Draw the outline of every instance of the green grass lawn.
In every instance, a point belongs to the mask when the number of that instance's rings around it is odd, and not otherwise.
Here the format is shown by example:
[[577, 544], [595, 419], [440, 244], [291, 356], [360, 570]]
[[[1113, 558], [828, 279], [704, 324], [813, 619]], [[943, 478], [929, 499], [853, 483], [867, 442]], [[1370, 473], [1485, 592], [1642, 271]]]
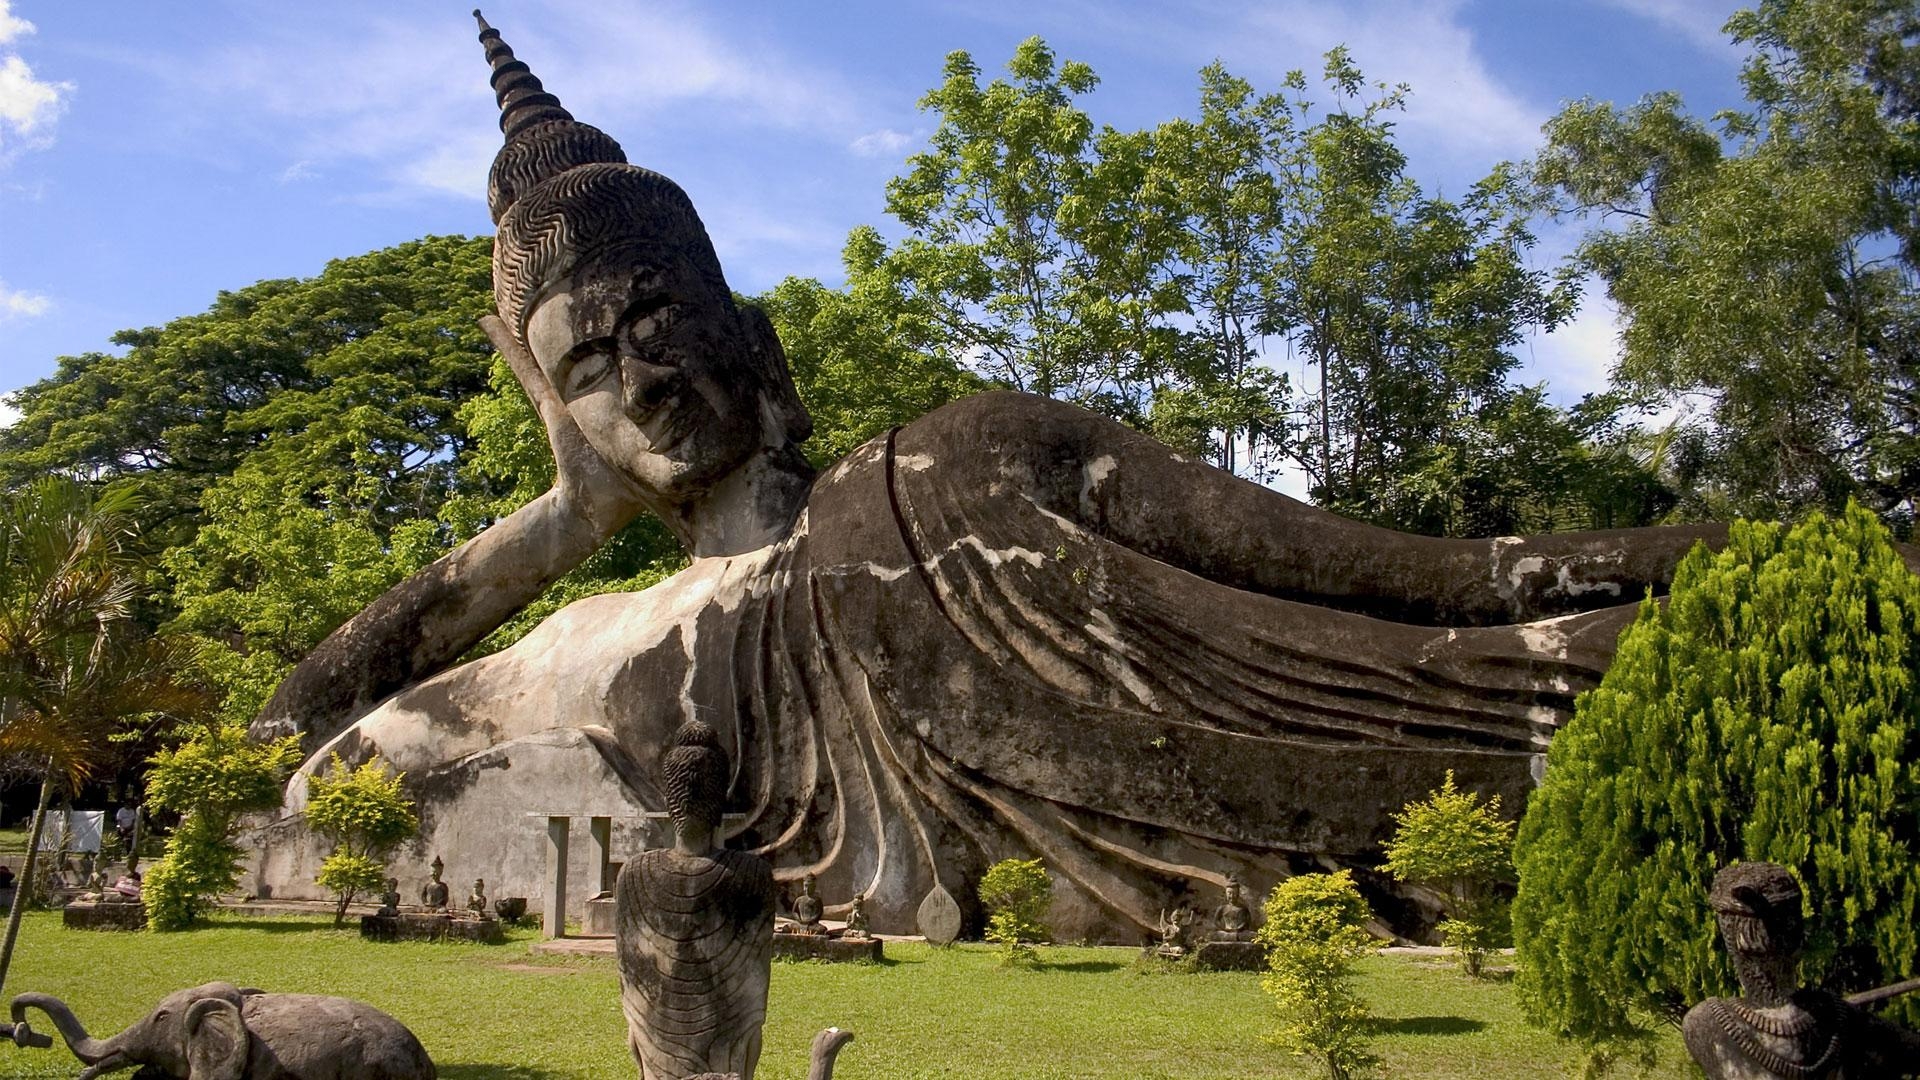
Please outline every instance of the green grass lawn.
[[[1313, 1077], [1317, 1071], [1262, 1042], [1275, 1020], [1253, 974], [1225, 973], [1190, 975], [1136, 970], [1129, 949], [1047, 948], [1037, 969], [1005, 969], [983, 945], [941, 950], [890, 942], [884, 965], [775, 964], [760, 1076], [773, 1080], [803, 1077], [811, 1034], [832, 1024], [857, 1034], [840, 1058], [836, 1075], [850, 1080], [934, 1077], [1077, 1078]], [[111, 1034], [171, 990], [219, 978], [278, 991], [334, 993], [362, 999], [394, 1014], [418, 1034], [448, 1080], [633, 1077], [612, 960], [530, 956], [531, 932], [520, 931], [504, 946], [408, 943], [376, 944], [312, 919], [224, 919], [203, 930], [167, 935], [66, 931], [53, 913], [32, 913], [26, 920], [7, 993], [47, 991], [67, 1000], [93, 1034]], [[1366, 961], [1361, 983], [1382, 1023], [1376, 1047], [1387, 1077], [1533, 1078], [1569, 1075], [1573, 1053], [1521, 1022], [1510, 984], [1469, 980], [1449, 966], [1399, 956]], [[65, 1050], [21, 1050], [0, 1042], [0, 1078], [73, 1076], [79, 1066]], [[1662, 1042], [1658, 1077], [1689, 1076], [1677, 1037]]]

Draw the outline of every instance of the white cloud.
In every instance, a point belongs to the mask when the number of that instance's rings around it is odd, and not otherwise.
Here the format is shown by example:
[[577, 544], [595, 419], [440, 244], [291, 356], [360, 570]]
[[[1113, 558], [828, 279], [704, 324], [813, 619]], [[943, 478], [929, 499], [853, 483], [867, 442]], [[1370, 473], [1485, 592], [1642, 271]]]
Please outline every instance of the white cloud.
[[73, 90], [73, 83], [39, 80], [21, 57], [9, 54], [0, 57], [0, 155], [19, 149], [42, 148], [51, 143], [51, 127], [65, 107], [64, 96]]
[[7, 44], [17, 37], [33, 33], [35, 28], [32, 23], [12, 15], [10, 10], [11, 0], [0, 0], [0, 44]]
[[1587, 394], [1605, 390], [1620, 351], [1619, 312], [1597, 281], [1588, 280], [1580, 307], [1574, 317], [1551, 333], [1531, 332], [1528, 343], [1529, 356], [1520, 378], [1524, 381], [1545, 381], [1553, 399], [1567, 405]]
[[318, 174], [312, 166], [311, 162], [305, 159], [301, 159], [292, 163], [282, 170], [277, 179], [280, 184], [287, 184], [315, 178]]
[[849, 149], [855, 154], [862, 157], [877, 157], [897, 154], [913, 141], [910, 135], [888, 128], [884, 128], [860, 135], [849, 144]]
[[1704, 51], [1722, 52], [1733, 48], [1722, 28], [1735, 9], [1741, 5], [1733, 0], [1602, 0], [1606, 5], [1641, 16], [1679, 34]]
[[1500, 83], [1477, 53], [1473, 34], [1459, 21], [1460, 0], [1397, 0], [1361, 5], [1313, 0], [1294, 0], [1251, 7], [1244, 14], [1251, 32], [1240, 44], [1247, 59], [1282, 58], [1281, 67], [1306, 67], [1315, 101], [1326, 102], [1330, 93], [1318, 84], [1319, 55], [1336, 44], [1347, 44], [1358, 67], [1371, 78], [1409, 84], [1413, 90], [1405, 112], [1394, 118], [1400, 127], [1420, 132], [1464, 162], [1523, 156], [1538, 146], [1540, 128], [1548, 116]]
[[6, 428], [17, 422], [21, 415], [20, 411], [0, 398], [0, 428]]
[[[465, 34], [441, 20], [386, 19], [345, 25], [320, 8], [278, 19], [247, 38], [247, 44], [168, 64], [153, 75], [176, 82], [174, 93], [224, 103], [218, 122], [240, 128], [316, 172], [342, 160], [373, 162], [392, 189], [350, 197], [379, 199], [426, 193], [480, 199], [499, 135], [482, 52], [470, 27]], [[511, 46], [581, 120], [622, 135], [674, 123], [758, 125], [815, 133], [841, 145], [860, 130], [858, 97], [834, 73], [799, 68], [779, 49], [732, 29], [720, 35], [704, 8], [632, 10], [620, 5], [551, 4], [522, 4], [500, 28]], [[626, 138], [632, 159], [654, 165], [640, 139]]]
[[51, 300], [44, 295], [10, 289], [4, 282], [0, 280], [0, 323], [16, 318], [31, 318], [45, 313], [51, 306]]

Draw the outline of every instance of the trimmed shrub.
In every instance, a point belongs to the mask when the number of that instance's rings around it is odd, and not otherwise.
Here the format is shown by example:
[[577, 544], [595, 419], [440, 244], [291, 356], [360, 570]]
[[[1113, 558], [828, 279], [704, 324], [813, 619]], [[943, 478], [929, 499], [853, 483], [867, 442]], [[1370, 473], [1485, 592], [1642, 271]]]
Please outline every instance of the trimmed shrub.
[[184, 743], [155, 755], [147, 786], [148, 805], [181, 814], [181, 821], [167, 841], [162, 859], [150, 868], [141, 885], [150, 928], [161, 931], [182, 929], [194, 923], [218, 895], [234, 890], [241, 879], [243, 853], [231, 838], [240, 815], [272, 809], [281, 804], [283, 782], [300, 757], [297, 736], [266, 743], [253, 742], [238, 723], [217, 723], [193, 729]]
[[990, 914], [985, 938], [1002, 946], [1004, 963], [1033, 960], [1037, 954], [1032, 944], [1047, 941], [1047, 932], [1044, 922], [1051, 900], [1051, 882], [1041, 861], [1007, 859], [993, 865], [982, 878], [978, 891], [979, 899]]
[[356, 895], [377, 890], [384, 884], [386, 861], [395, 845], [415, 832], [419, 822], [401, 788], [402, 774], [396, 773], [378, 756], [350, 770], [337, 753], [331, 756], [328, 772], [311, 777], [305, 817], [310, 827], [335, 843], [335, 850], [323, 863], [315, 881], [337, 895], [336, 926], [344, 921], [346, 910]]
[[1508, 932], [1506, 907], [1493, 892], [1494, 884], [1510, 875], [1514, 823], [1501, 817], [1498, 794], [1481, 804], [1478, 793], [1458, 791], [1450, 769], [1442, 786], [1423, 801], [1410, 803], [1396, 816], [1396, 833], [1385, 846], [1387, 871], [1400, 880], [1444, 890], [1448, 896], [1447, 917], [1438, 927], [1446, 944], [1455, 949], [1469, 975], [1479, 976], [1485, 956], [1501, 945]]
[[[1679, 565], [1668, 603], [1644, 602], [1600, 687], [1580, 697], [1574, 717], [1552, 743], [1544, 784], [1530, 799], [1516, 842], [1518, 888], [1513, 917], [1522, 999], [1532, 1019], [1566, 1036], [1597, 1044], [1637, 1035], [1648, 1017], [1672, 1018], [1703, 997], [1736, 992], [1705, 898], [1714, 872], [1737, 859], [1775, 861], [1796, 873], [1806, 893], [1809, 937], [1803, 979], [1849, 991], [1912, 976], [1920, 949], [1915, 917], [1920, 885], [1920, 698], [1915, 686], [1920, 587], [1874, 516], [1852, 505], [1837, 520], [1815, 514], [1796, 528], [1737, 522], [1719, 555], [1699, 547]], [[1893, 1006], [1920, 1020], [1920, 1004], [1909, 998]]]
[[1255, 938], [1267, 947], [1269, 969], [1261, 984], [1281, 1015], [1281, 1025], [1268, 1040], [1296, 1055], [1313, 1057], [1324, 1065], [1331, 1080], [1344, 1080], [1368, 1070], [1376, 1060], [1366, 1047], [1371, 1024], [1370, 1009], [1352, 984], [1351, 966], [1376, 945], [1365, 928], [1371, 912], [1346, 869], [1332, 873], [1301, 875], [1281, 881], [1265, 903], [1265, 919]]

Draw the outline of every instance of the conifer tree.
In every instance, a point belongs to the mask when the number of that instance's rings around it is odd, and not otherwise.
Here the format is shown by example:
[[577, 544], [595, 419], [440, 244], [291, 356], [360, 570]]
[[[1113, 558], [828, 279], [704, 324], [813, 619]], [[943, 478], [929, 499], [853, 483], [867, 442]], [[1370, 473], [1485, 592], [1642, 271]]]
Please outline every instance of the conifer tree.
[[1671, 1018], [1703, 997], [1737, 992], [1705, 899], [1714, 872], [1737, 859], [1775, 861], [1799, 875], [1806, 897], [1809, 939], [1802, 980], [1850, 991], [1911, 977], [1920, 958], [1920, 692], [1914, 680], [1920, 657], [1920, 584], [1873, 515], [1852, 504], [1838, 519], [1816, 514], [1797, 527], [1736, 522], [1723, 552], [1696, 549], [1677, 570], [1668, 603], [1645, 602], [1600, 686], [1580, 697], [1574, 717], [1552, 743], [1545, 780], [1529, 802], [1515, 845], [1519, 882], [1513, 917], [1523, 999], [1532, 1017], [1561, 1033], [1595, 1043], [1633, 1035], [1647, 1016]]

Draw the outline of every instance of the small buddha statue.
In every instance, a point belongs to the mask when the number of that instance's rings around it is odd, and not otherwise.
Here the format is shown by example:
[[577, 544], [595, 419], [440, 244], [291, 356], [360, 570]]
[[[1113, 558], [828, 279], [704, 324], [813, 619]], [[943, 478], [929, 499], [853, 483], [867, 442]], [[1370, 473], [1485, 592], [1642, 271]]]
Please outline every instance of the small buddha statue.
[[[1708, 897], [1742, 992], [1740, 998], [1708, 998], [1688, 1011], [1681, 1025], [1684, 1043], [1709, 1080], [1836, 1080], [1909, 1074], [1920, 1057], [1920, 1035], [1874, 1015], [1853, 1001], [1825, 989], [1799, 987], [1798, 971], [1805, 935], [1801, 888], [1785, 868], [1769, 863], [1740, 863], [1717, 872]], [[1871, 991], [1854, 1000], [1876, 997]]]
[[871, 937], [866, 911], [864, 894], [856, 894], [851, 901], [842, 936], [848, 939], [865, 940]]
[[474, 916], [480, 918], [487, 918], [488, 908], [488, 902], [484, 893], [485, 883], [483, 878], [474, 880], [472, 891], [466, 905], [466, 910]]
[[398, 879], [394, 877], [388, 877], [385, 881], [385, 889], [382, 895], [382, 904], [377, 914], [383, 917], [394, 917], [398, 915], [401, 898]]
[[776, 892], [769, 862], [753, 854], [721, 848], [717, 836], [731, 773], [727, 756], [711, 726], [690, 720], [678, 728], [662, 761], [662, 789], [674, 830], [673, 847], [646, 851], [623, 866], [615, 884], [615, 941], [630, 1048], [645, 1080], [715, 1073], [751, 1080], [759, 1057], [771, 969]]
[[450, 889], [443, 880], [444, 865], [440, 857], [436, 856], [430, 866], [431, 880], [423, 886], [421, 894], [423, 907], [431, 911], [444, 911], [448, 906], [450, 898]]
[[1213, 913], [1214, 929], [1211, 935], [1211, 940], [1227, 942], [1244, 942], [1252, 940], [1253, 935], [1250, 912], [1242, 897], [1242, 887], [1237, 875], [1229, 875], [1225, 885], [1225, 896], [1223, 902]]
[[802, 880], [800, 893], [792, 901], [793, 923], [792, 933], [808, 935], [824, 935], [826, 931], [820, 920], [823, 913], [823, 906], [815, 893], [816, 877], [809, 872]]

